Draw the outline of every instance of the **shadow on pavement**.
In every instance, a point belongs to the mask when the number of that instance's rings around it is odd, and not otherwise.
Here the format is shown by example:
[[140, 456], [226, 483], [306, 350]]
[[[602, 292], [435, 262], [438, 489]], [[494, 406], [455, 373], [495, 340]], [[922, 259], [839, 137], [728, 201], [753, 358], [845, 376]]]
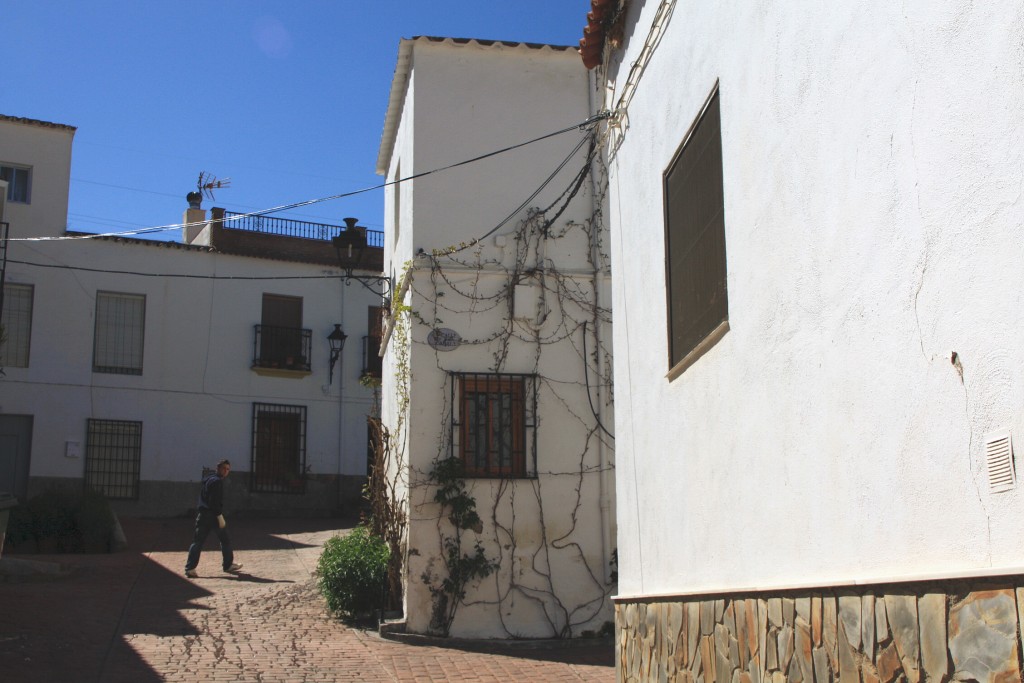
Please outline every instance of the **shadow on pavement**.
[[[108, 554], [17, 555], [18, 557], [68, 566], [71, 570], [51, 580], [0, 581], [0, 680], [41, 682], [130, 680], [134, 683], [155, 683], [163, 679], [134, 647], [133, 638], [197, 636], [201, 631], [186, 617], [207, 611], [200, 600], [217, 592], [216, 584], [190, 580], [152, 559], [151, 554], [180, 553], [182, 565], [192, 537], [194, 519], [151, 519], [125, 518], [120, 520], [128, 543], [127, 550]], [[285, 550], [316, 546], [325, 533], [352, 528], [354, 521], [339, 519], [238, 519], [229, 520], [234, 550]], [[281, 582], [249, 574], [208, 577], [248, 583], [274, 583]], [[211, 536], [205, 552], [216, 551], [216, 539]], [[310, 544], [303, 543], [304, 534], [310, 534]]]
[[[269, 519], [238, 517], [228, 517], [228, 531], [235, 551], [284, 549], [295, 547], [310, 547], [317, 544], [304, 544], [301, 539], [302, 534], [316, 534], [353, 528], [358, 522], [352, 518], [315, 518]], [[122, 518], [120, 522], [126, 536], [129, 550], [140, 552], [187, 552], [194, 530], [195, 517], [166, 519]], [[215, 536], [211, 534], [204, 549], [217, 548]]]

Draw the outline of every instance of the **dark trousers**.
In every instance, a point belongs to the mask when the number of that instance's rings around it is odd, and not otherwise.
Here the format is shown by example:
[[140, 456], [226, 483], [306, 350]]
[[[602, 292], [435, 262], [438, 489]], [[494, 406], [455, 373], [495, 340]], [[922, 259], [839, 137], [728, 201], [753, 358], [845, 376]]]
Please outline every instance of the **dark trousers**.
[[196, 518], [193, 542], [190, 546], [186, 563], [186, 570], [195, 569], [198, 565], [204, 542], [211, 531], [215, 532], [219, 541], [223, 559], [223, 568], [225, 572], [233, 563], [233, 553], [226, 529], [221, 529], [218, 524], [217, 516], [206, 510], [200, 510]]

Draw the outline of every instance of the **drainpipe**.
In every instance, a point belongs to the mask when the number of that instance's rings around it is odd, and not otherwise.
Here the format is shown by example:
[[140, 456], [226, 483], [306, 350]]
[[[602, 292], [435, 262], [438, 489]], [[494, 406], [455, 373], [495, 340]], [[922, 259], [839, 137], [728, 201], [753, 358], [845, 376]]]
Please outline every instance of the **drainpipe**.
[[[336, 505], [340, 514], [344, 512], [342, 493], [343, 469], [343, 446], [345, 442], [344, 433], [344, 374], [345, 368], [343, 347], [338, 359], [339, 384], [338, 395], [338, 414], [337, 447], [338, 456], [337, 475]], [[339, 285], [342, 289], [340, 299], [339, 318], [344, 324], [344, 313], [345, 307], [344, 286], [339, 279]]]

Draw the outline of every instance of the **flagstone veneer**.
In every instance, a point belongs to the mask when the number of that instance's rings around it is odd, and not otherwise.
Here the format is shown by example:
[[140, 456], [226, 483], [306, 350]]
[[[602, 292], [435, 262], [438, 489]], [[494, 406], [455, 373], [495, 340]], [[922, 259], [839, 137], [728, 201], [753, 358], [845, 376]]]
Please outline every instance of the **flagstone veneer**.
[[1024, 617], [1024, 581], [1005, 583], [978, 580], [857, 590], [813, 591], [727, 598], [620, 602], [616, 605], [616, 663], [619, 681], [682, 681], [689, 683], [914, 683], [974, 680], [984, 683], [1020, 682], [1021, 622]]

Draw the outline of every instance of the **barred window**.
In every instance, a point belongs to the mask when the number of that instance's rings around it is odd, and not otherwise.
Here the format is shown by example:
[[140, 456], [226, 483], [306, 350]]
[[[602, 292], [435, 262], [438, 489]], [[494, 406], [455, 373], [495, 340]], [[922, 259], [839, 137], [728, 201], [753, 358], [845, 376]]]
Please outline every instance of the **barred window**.
[[306, 406], [253, 403], [251, 488], [254, 492], [305, 493], [306, 442]]
[[113, 420], [87, 419], [87, 432], [85, 466], [85, 482], [86, 486], [112, 499], [138, 499], [141, 461], [141, 442], [142, 422]]
[[29, 285], [5, 284], [3, 292], [3, 308], [1, 324], [6, 338], [0, 346], [0, 367], [28, 367], [33, 303], [33, 287]]
[[717, 86], [704, 110], [684, 140], [664, 175], [667, 289], [670, 379], [676, 377], [714, 345], [728, 329], [728, 321], [721, 120]]
[[94, 372], [138, 375], [142, 375], [143, 361], [145, 310], [145, 295], [139, 295], [97, 291], [93, 367]]
[[526, 477], [535, 475], [535, 462], [528, 456], [534, 452], [534, 418], [536, 411], [536, 390], [535, 377], [531, 375], [455, 373], [452, 381], [453, 395], [457, 390], [457, 401], [453, 398], [453, 403], [457, 408], [453, 413], [453, 445], [457, 445], [457, 455], [463, 462], [466, 475], [472, 477]]

